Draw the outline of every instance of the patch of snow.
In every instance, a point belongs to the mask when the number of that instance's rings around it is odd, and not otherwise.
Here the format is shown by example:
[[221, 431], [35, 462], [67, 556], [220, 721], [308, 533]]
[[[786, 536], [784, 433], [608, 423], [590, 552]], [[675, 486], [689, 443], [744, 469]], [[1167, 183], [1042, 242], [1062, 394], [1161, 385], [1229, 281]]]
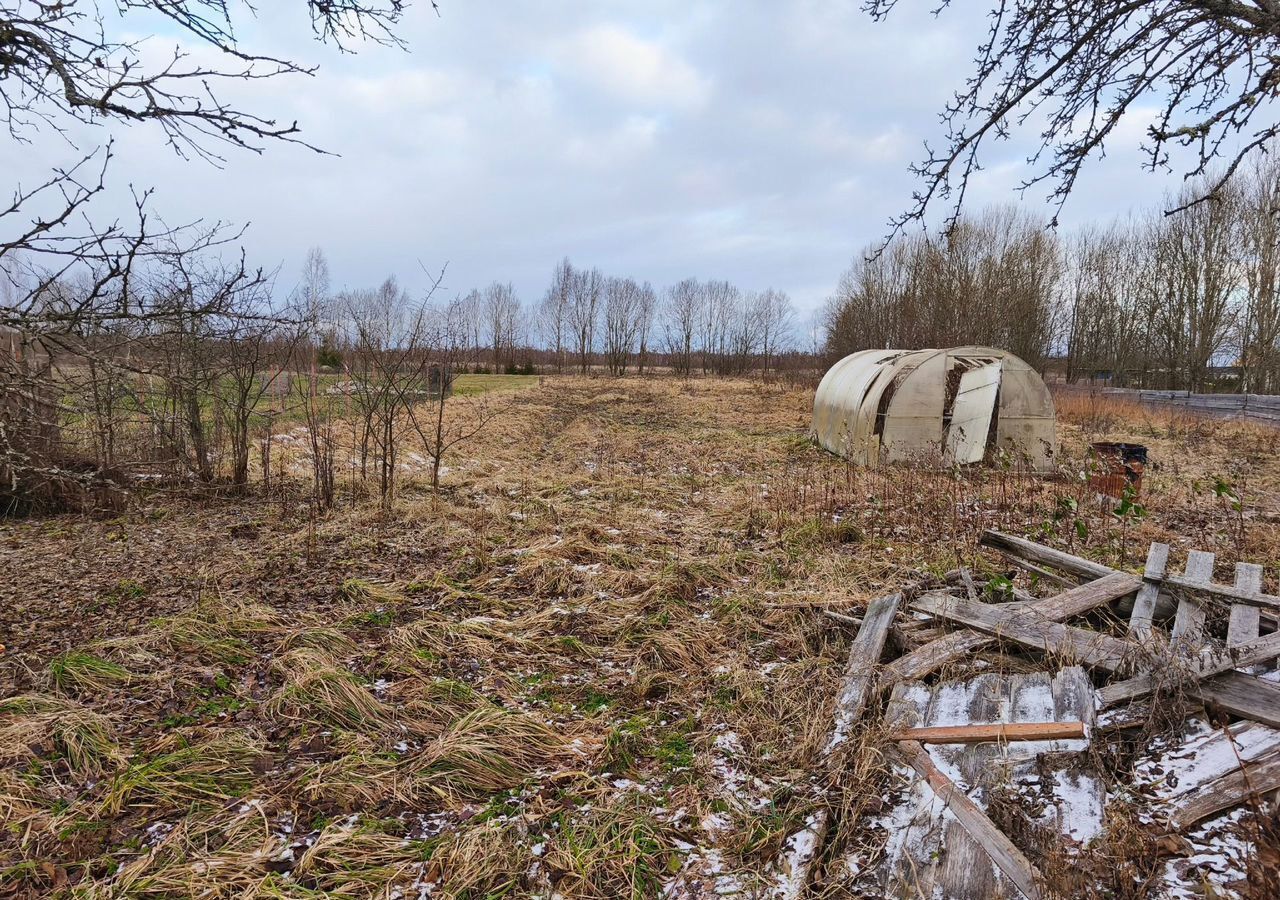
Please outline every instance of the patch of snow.
[[673, 900], [678, 898], [721, 897], [745, 897], [752, 896], [741, 876], [727, 871], [721, 851], [711, 848], [696, 848], [689, 853], [680, 871], [663, 886], [661, 897]]
[[1173, 900], [1200, 900], [1208, 895], [1225, 897], [1238, 896], [1232, 886], [1242, 882], [1246, 879], [1248, 858], [1254, 852], [1253, 843], [1242, 834], [1241, 821], [1249, 812], [1244, 808], [1239, 808], [1211, 820], [1184, 835], [1194, 852], [1188, 856], [1167, 861], [1162, 874], [1163, 895]]
[[145, 830], [147, 837], [145, 842], [147, 846], [154, 847], [161, 843], [173, 830], [176, 826], [176, 823], [160, 821], [147, 826]]
[[799, 900], [806, 888], [810, 869], [819, 847], [819, 843], [826, 830], [827, 814], [826, 810], [818, 810], [808, 816], [802, 829], [791, 835], [785, 841], [780, 869], [776, 874], [776, 880], [768, 895], [773, 900]]

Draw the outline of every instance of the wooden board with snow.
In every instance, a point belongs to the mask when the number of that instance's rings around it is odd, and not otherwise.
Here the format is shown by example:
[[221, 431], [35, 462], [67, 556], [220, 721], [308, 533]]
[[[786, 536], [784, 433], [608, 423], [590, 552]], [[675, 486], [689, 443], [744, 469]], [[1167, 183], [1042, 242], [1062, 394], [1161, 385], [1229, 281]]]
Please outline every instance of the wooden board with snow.
[[[872, 825], [886, 837], [880, 853], [859, 852], [846, 861], [855, 889], [864, 896], [966, 898], [1017, 897], [1021, 894], [1000, 875], [983, 849], [966, 832], [923, 780], [904, 767], [897, 767], [894, 778], [901, 789], [889, 797], [890, 809]], [[1087, 739], [965, 745], [934, 745], [927, 748], [934, 762], [983, 809], [993, 789], [1011, 788], [1043, 810], [1042, 824], [1057, 829], [1066, 839], [1083, 846], [1101, 831], [1106, 792], [1102, 782], [1084, 769]], [[968, 681], [928, 686], [918, 682], [901, 683], [892, 691], [885, 722], [892, 728], [970, 724], [1083, 721], [1091, 728], [1094, 716], [1093, 688], [1084, 670], [1074, 666], [1052, 675], [1045, 673], [1014, 675], [985, 674]]]
[[1173, 833], [1182, 835], [1181, 850], [1165, 863], [1160, 884], [1153, 896], [1172, 898], [1202, 897], [1207, 886], [1220, 896], [1232, 896], [1247, 877], [1247, 858], [1256, 851], [1253, 840], [1257, 830], [1242, 825], [1242, 817], [1250, 807], [1233, 787], [1238, 780], [1249, 780], [1260, 792], [1275, 783], [1266, 781], [1266, 771], [1280, 761], [1280, 731], [1254, 722], [1239, 722], [1227, 728], [1217, 727], [1200, 718], [1189, 719], [1181, 736], [1158, 739], [1135, 767], [1135, 788], [1151, 802], [1141, 821], [1162, 831], [1172, 826]]

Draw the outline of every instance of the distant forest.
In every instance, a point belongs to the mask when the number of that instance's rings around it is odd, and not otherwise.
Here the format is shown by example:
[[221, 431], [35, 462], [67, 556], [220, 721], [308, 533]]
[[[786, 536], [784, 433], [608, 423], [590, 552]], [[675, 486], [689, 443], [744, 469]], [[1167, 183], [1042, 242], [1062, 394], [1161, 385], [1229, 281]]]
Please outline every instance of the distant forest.
[[1181, 390], [1241, 390], [1258, 393], [1280, 393], [1280, 161], [1259, 152], [1213, 197], [1204, 200], [1204, 183], [1189, 183], [1181, 194], [1170, 196], [1162, 209], [1064, 233], [1052, 231], [1040, 217], [1008, 205], [961, 216], [949, 236], [904, 235], [885, 247], [870, 245], [843, 276], [824, 313], [826, 348], [830, 357], [875, 346], [908, 348], [985, 344], [1008, 348], [1035, 366], [1061, 365], [1068, 380], [1096, 379], [1122, 385]]
[[814, 354], [798, 354], [797, 313], [789, 296], [780, 290], [743, 291], [728, 281], [687, 279], [662, 288], [627, 277], [609, 276], [597, 268], [581, 268], [566, 258], [555, 266], [549, 287], [537, 302], [523, 302], [511, 283], [496, 282], [438, 303], [413, 299], [390, 277], [375, 289], [328, 292], [328, 267], [321, 249], [311, 250], [293, 305], [315, 320], [323, 358], [338, 366], [345, 353], [359, 352], [365, 341], [369, 316], [382, 320], [390, 345], [408, 340], [412, 312], [427, 306], [454, 363], [471, 371], [509, 373], [603, 371], [616, 376], [662, 369], [686, 376], [697, 374], [732, 376], [796, 365], [798, 356], [811, 369]]

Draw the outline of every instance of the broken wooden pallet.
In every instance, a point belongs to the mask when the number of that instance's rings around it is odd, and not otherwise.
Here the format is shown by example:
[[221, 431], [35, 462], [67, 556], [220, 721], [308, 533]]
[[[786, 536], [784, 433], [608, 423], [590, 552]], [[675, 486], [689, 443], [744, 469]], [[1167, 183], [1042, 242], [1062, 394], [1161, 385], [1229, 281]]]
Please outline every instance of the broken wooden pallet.
[[[1212, 582], [1214, 555], [1193, 550], [1182, 574], [1168, 573], [1169, 546], [1154, 544], [1141, 577], [1022, 539], [988, 531], [981, 540], [1047, 583], [1064, 587], [1057, 595], [1038, 599], [1023, 591], [1002, 589], [1011, 602], [985, 602], [969, 572], [960, 569], [951, 589], [875, 600], [861, 619], [831, 616], [838, 624], [858, 627], [825, 756], [828, 769], [841, 759], [835, 751], [877, 711], [877, 698], [889, 695], [886, 715], [909, 802], [890, 811], [880, 823], [887, 833], [883, 860], [852, 858], [825, 873], [827, 886], [855, 882], [874, 892], [955, 897], [1038, 894], [1035, 866], [987, 817], [982, 804], [996, 786], [1015, 783], [1046, 750], [1086, 746], [1082, 740], [1016, 742], [1025, 736], [1077, 734], [1101, 707], [1132, 704], [1158, 692], [1197, 699], [1218, 713], [1251, 720], [1233, 727], [1260, 729], [1280, 724], [1280, 673], [1266, 671], [1280, 654], [1279, 599], [1263, 593], [1261, 567], [1240, 563], [1231, 587]], [[1280, 750], [1241, 763], [1168, 811], [1167, 822], [1179, 828], [1280, 786]], [[816, 867], [832, 813], [820, 804], [787, 843], [775, 896], [800, 897]], [[946, 667], [972, 667], [976, 654], [1011, 645], [1044, 657], [1059, 674], [983, 675], [966, 682], [928, 686], [918, 681]], [[1087, 807], [1087, 815], [1041, 795], [1065, 835], [1084, 839], [1099, 830], [1106, 788], [1076, 763], [1062, 773], [1068, 796]], [[1014, 699], [1037, 684], [1051, 697], [1070, 681], [1072, 710], [1065, 717], [1060, 703], [1019, 703]], [[902, 656], [882, 665], [885, 634], [914, 635]], [[903, 603], [916, 617], [908, 626], [894, 626], [893, 617]], [[964, 704], [943, 700], [956, 690], [980, 691]], [[1080, 666], [1091, 669], [1103, 686], [1096, 690]], [[1050, 768], [1067, 758], [1055, 753]]]
[[[905, 783], [902, 801], [874, 824], [887, 832], [883, 861], [869, 867], [856, 855], [849, 860], [849, 868], [857, 872], [855, 887], [864, 892], [888, 896], [993, 897], [1009, 895], [1012, 887], [1027, 897], [1039, 896], [1034, 866], [981, 813], [994, 790], [1038, 785], [1050, 814], [1044, 825], [1061, 830], [1064, 837], [1088, 838], [1100, 830], [1105, 791], [1100, 780], [1087, 774], [1076, 757], [1088, 745], [1082, 737], [1072, 739], [931, 746], [922, 758], [918, 743], [904, 754], [914, 773], [897, 770]], [[1067, 723], [1075, 735], [1080, 725], [1093, 723], [1092, 685], [1083, 670], [1074, 666], [1051, 676], [1044, 672], [1019, 675], [984, 674], [965, 682], [946, 683], [930, 687], [914, 681], [895, 686], [884, 718], [891, 729], [956, 726]], [[960, 793], [940, 785], [929, 764], [944, 773]], [[1053, 752], [1056, 761], [1049, 765], [1037, 764], [1040, 756]], [[1058, 779], [1064, 789], [1057, 795]]]
[[[971, 629], [914, 651], [916, 660], [947, 653], [961, 644], [977, 646], [976, 637], [956, 638], [974, 631], [1073, 659], [1108, 673], [1128, 673], [1136, 677], [1101, 688], [1100, 699], [1103, 707], [1129, 701], [1172, 686], [1205, 704], [1230, 715], [1280, 727], [1280, 685], [1256, 677], [1259, 666], [1280, 657], [1280, 631], [1260, 636], [1261, 625], [1271, 619], [1261, 611], [1277, 599], [1262, 593], [1262, 570], [1256, 564], [1238, 563], [1233, 587], [1212, 583], [1215, 554], [1191, 550], [1182, 576], [1167, 574], [1168, 544], [1153, 544], [1129, 617], [1128, 632], [1133, 641], [1061, 623], [1072, 616], [1053, 615], [1037, 603], [1013, 609], [940, 595], [924, 595], [913, 604], [914, 609], [948, 619]], [[1095, 590], [1125, 574], [1024, 539], [988, 531], [980, 542], [1008, 556], [1023, 554], [1036, 563], [1052, 566], [1078, 578], [1097, 577], [1061, 596]], [[1175, 599], [1172, 627], [1167, 637], [1154, 626], [1167, 587]], [[1229, 602], [1224, 622], [1210, 621], [1207, 597]], [[1213, 639], [1209, 626], [1226, 627], [1226, 642]], [[890, 666], [908, 668], [901, 659]], [[910, 669], [919, 678], [921, 665]]]

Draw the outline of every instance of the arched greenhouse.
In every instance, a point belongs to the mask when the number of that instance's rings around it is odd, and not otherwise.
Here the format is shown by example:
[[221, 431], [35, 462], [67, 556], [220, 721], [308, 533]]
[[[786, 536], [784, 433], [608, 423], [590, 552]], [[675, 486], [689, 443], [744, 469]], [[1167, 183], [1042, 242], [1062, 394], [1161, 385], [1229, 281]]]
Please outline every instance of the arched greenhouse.
[[1055, 411], [1051, 394], [1037, 372], [1013, 354], [991, 347], [970, 346], [947, 349], [858, 351], [839, 361], [824, 375], [815, 395], [812, 436], [820, 446], [856, 463], [871, 466], [892, 462], [974, 465], [1006, 452], [1012, 460], [1038, 471], [1052, 468], [1056, 451]]

